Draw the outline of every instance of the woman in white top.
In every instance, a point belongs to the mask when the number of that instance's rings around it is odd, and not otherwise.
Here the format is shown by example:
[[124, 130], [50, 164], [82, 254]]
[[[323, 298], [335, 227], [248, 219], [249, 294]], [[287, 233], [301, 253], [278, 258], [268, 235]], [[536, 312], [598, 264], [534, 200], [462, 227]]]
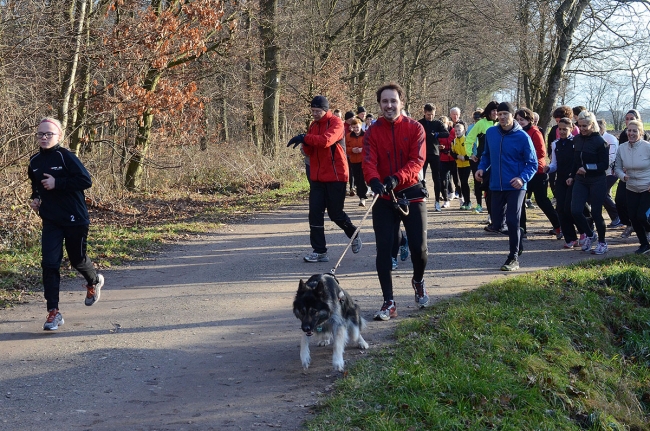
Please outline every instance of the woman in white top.
[[650, 230], [650, 223], [648, 223], [648, 213], [650, 209], [650, 143], [640, 138], [644, 135], [643, 123], [638, 120], [628, 122], [627, 129], [628, 141], [621, 144], [617, 153], [615, 165], [615, 173], [620, 180], [626, 182], [627, 189], [626, 191], [627, 207], [630, 219], [641, 246], [634, 252], [638, 254], [644, 254], [650, 251], [650, 246], [647, 235]]

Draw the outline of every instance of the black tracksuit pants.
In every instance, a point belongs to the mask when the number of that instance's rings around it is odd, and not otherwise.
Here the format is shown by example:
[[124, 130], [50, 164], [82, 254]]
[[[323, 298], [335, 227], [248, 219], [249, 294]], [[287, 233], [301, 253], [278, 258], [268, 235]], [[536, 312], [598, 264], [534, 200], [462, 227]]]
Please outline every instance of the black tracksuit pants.
[[309, 199], [309, 213], [310, 235], [311, 245], [315, 253], [323, 253], [327, 252], [324, 228], [324, 214], [327, 209], [329, 218], [341, 228], [350, 239], [356, 230], [356, 226], [352, 224], [351, 220], [343, 210], [346, 192], [346, 182], [329, 182], [311, 181]]

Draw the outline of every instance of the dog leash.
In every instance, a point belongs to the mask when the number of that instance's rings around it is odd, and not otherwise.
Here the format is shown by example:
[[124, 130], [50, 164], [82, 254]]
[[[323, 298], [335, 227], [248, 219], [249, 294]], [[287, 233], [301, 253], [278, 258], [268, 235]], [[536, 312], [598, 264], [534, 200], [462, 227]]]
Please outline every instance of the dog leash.
[[352, 243], [360, 231], [361, 227], [368, 216], [372, 208], [379, 197], [376, 193], [373, 197], [372, 201], [369, 206], [360, 222], [355, 231], [351, 237], [349, 242], [346, 247], [341, 256], [334, 267], [330, 271], [330, 275], [334, 275], [342, 260], [345, 255], [350, 247]]

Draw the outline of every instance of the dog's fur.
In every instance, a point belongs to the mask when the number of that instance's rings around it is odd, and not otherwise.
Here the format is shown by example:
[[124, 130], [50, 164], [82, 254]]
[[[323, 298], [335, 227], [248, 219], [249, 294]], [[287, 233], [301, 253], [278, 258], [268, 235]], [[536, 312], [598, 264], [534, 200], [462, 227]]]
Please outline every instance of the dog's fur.
[[309, 345], [310, 337], [315, 334], [320, 338], [319, 345], [328, 345], [333, 339], [333, 368], [338, 371], [343, 371], [344, 367], [343, 355], [345, 346], [350, 338], [361, 349], [367, 349], [368, 345], [359, 332], [365, 327], [365, 321], [360, 315], [360, 310], [349, 295], [340, 287], [336, 278], [329, 274], [317, 274], [312, 276], [305, 282], [301, 279], [293, 304], [294, 315], [301, 321], [301, 328], [303, 332], [301, 343], [300, 356], [303, 367], [307, 369], [311, 361]]

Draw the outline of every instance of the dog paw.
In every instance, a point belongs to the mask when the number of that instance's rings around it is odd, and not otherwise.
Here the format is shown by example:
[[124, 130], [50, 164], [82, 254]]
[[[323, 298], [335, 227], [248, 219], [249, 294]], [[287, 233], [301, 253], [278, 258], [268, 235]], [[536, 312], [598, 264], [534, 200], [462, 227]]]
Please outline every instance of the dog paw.
[[310, 364], [310, 361], [306, 361], [306, 362], [303, 361], [302, 363], [303, 369], [307, 370]]
[[328, 346], [330, 343], [331, 342], [330, 339], [326, 339], [328, 340], [322, 340], [318, 342], [318, 346]]
[[333, 367], [335, 371], [343, 372], [344, 370], [344, 361], [338, 362], [339, 361], [334, 361], [333, 363]]
[[361, 340], [358, 345], [358, 348], [361, 349], [368, 349], [369, 347], [368, 343], [364, 340]]

